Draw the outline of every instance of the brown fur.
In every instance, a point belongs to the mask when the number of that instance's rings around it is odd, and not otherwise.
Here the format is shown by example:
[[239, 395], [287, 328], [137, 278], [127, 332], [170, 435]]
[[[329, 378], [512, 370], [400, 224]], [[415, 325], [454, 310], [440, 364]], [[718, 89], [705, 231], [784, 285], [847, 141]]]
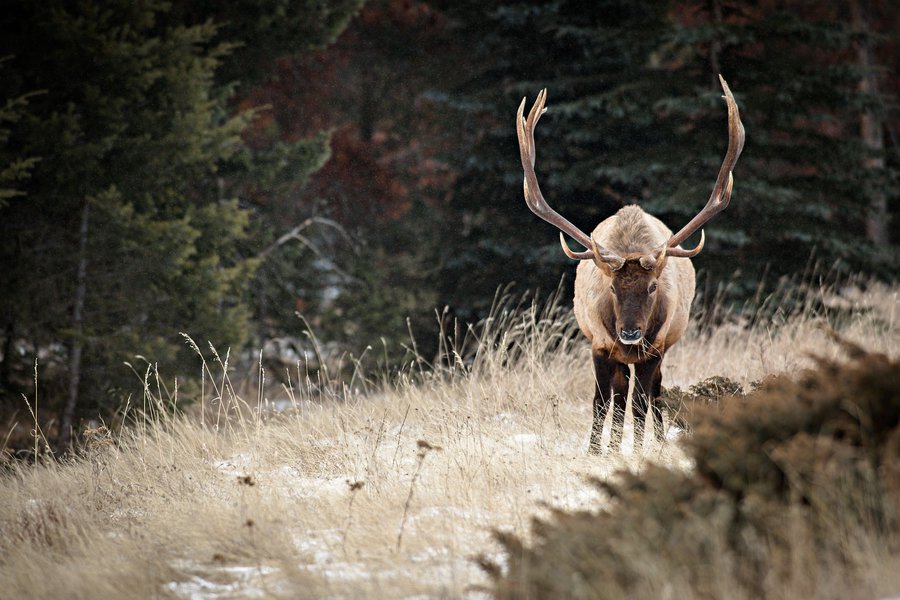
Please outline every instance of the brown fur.
[[[604, 324], [603, 315], [615, 314], [615, 298], [609, 289], [615, 277], [627, 281], [638, 277], [637, 270], [642, 270], [635, 260], [661, 246], [672, 234], [671, 230], [656, 218], [646, 213], [638, 205], [626, 206], [594, 228], [592, 236], [598, 243], [625, 258], [624, 273], [615, 275], [602, 270], [592, 261], [581, 261], [577, 269], [575, 288], [575, 315], [581, 330], [590, 342], [594, 354], [621, 355], [615, 336]], [[658, 302], [664, 310], [663, 321], [655, 340], [650, 340], [651, 345], [663, 351], [678, 341], [687, 327], [690, 307], [695, 293], [695, 273], [689, 258], [668, 258], [658, 280]], [[637, 361], [623, 360], [629, 364]]]
[[[583, 260], [576, 270], [574, 310], [580, 329], [590, 342], [597, 375], [597, 382], [590, 450], [595, 453], [600, 451], [600, 432], [610, 404], [614, 403], [612, 443], [617, 447], [620, 443], [628, 381], [628, 365], [635, 364], [636, 392], [633, 401], [635, 420], [635, 444], [640, 445], [643, 439], [643, 420], [648, 408], [653, 410], [655, 432], [661, 436], [661, 411], [654, 401], [659, 394], [662, 360], [666, 351], [681, 338], [688, 325], [689, 312], [695, 289], [695, 273], [689, 258], [664, 257], [657, 261], [654, 252], [664, 245], [673, 234], [663, 223], [637, 206], [627, 206], [599, 224], [591, 234], [597, 243], [624, 258], [626, 263], [616, 271], [590, 260]], [[643, 338], [639, 344], [626, 345], [619, 340], [619, 331], [632, 328], [641, 330]], [[647, 290], [651, 283], [658, 285], [655, 294], [648, 294]]]

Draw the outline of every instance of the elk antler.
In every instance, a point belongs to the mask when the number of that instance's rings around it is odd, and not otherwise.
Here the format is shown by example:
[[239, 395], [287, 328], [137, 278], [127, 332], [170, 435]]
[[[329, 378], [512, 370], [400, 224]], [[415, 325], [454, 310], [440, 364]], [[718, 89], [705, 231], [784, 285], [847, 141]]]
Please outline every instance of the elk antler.
[[[624, 259], [599, 245], [594, 240], [549, 206], [541, 193], [534, 168], [536, 158], [534, 133], [538, 120], [545, 111], [545, 107], [547, 91], [544, 89], [539, 93], [526, 121], [523, 117], [526, 98], [521, 101], [517, 113], [517, 131], [521, 160], [524, 171], [524, 179], [523, 186], [526, 203], [532, 212], [561, 231], [560, 238], [563, 249], [568, 257], [578, 260], [593, 259], [598, 265], [602, 262], [614, 270], [619, 269], [624, 263]], [[581, 252], [573, 252], [566, 243], [563, 234], [569, 235], [589, 250]]]
[[733, 178], [732, 171], [741, 153], [745, 139], [745, 131], [740, 119], [739, 111], [733, 95], [724, 79], [720, 74], [719, 79], [724, 92], [724, 98], [727, 104], [728, 116], [729, 142], [727, 152], [717, 177], [716, 183], [706, 206], [677, 233], [667, 241], [666, 255], [674, 257], [694, 257], [702, 250], [705, 240], [705, 236], [701, 230], [701, 241], [695, 248], [688, 250], [676, 247], [700, 228], [716, 214], [725, 209], [730, 201], [733, 184]]

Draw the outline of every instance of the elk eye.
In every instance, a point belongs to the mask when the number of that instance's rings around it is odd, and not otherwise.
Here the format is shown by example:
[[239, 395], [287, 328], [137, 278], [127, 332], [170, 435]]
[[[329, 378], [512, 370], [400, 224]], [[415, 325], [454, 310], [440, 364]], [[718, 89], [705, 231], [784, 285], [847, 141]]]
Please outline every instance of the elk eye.
[[616, 294], [614, 286], [610, 286], [610, 292], [615, 296]]
[[647, 292], [651, 294], [656, 292], [657, 288], [657, 284], [656, 282], [652, 282], [649, 287]]

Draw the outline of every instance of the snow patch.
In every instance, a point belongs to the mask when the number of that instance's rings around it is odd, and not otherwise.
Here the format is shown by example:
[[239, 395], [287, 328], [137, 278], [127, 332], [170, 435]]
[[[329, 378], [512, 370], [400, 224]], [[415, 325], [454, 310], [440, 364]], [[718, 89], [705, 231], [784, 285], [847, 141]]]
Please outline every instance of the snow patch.
[[227, 459], [221, 459], [213, 462], [213, 466], [221, 472], [226, 475], [237, 477], [245, 475], [247, 468], [251, 462], [251, 458], [249, 453], [240, 453]]
[[679, 439], [683, 434], [683, 430], [677, 426], [671, 425], [668, 429], [666, 433], [666, 440], [671, 441], [675, 441]]
[[[215, 569], [214, 573], [221, 576], [227, 583], [219, 583], [197, 575], [192, 575], [187, 581], [170, 582], [163, 587], [178, 597], [193, 600], [212, 600], [220, 598], [229, 598], [238, 593], [244, 598], [262, 598], [269, 597], [272, 592], [267, 592], [263, 581], [265, 577], [277, 571], [274, 567], [263, 565], [259, 566], [225, 566]], [[192, 571], [199, 569], [199, 565], [193, 565], [187, 563]]]
[[520, 434], [512, 435], [507, 439], [510, 443], [520, 447], [536, 445], [540, 443], [540, 437], [536, 434], [522, 433]]

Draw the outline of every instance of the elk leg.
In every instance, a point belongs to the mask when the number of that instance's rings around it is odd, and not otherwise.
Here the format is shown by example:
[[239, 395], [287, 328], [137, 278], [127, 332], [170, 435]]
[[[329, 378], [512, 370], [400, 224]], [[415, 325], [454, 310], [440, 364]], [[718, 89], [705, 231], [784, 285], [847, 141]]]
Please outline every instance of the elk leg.
[[641, 452], [643, 445], [645, 423], [648, 407], [653, 413], [653, 428], [654, 434], [658, 439], [662, 432], [661, 413], [660, 407], [656, 401], [661, 387], [661, 357], [653, 357], [642, 363], [635, 364], [636, 385], [633, 401], [634, 427], [635, 436], [634, 441], [635, 452]]
[[624, 364], [615, 364], [615, 367], [612, 378], [612, 391], [614, 404], [612, 421], [610, 445], [611, 449], [621, 450], [621, 445], [623, 434], [625, 412], [627, 403], [627, 395], [630, 375], [628, 365]]
[[661, 356], [653, 377], [652, 394], [650, 404], [650, 408], [653, 418], [655, 437], [656, 441], [662, 441], [664, 437], [662, 411], [660, 402], [661, 394], [662, 366], [662, 358]]
[[612, 378], [616, 363], [601, 355], [593, 355], [595, 375], [595, 392], [593, 400], [593, 419], [589, 445], [589, 454], [600, 454], [602, 450], [601, 445], [601, 438], [603, 426], [612, 398]]

